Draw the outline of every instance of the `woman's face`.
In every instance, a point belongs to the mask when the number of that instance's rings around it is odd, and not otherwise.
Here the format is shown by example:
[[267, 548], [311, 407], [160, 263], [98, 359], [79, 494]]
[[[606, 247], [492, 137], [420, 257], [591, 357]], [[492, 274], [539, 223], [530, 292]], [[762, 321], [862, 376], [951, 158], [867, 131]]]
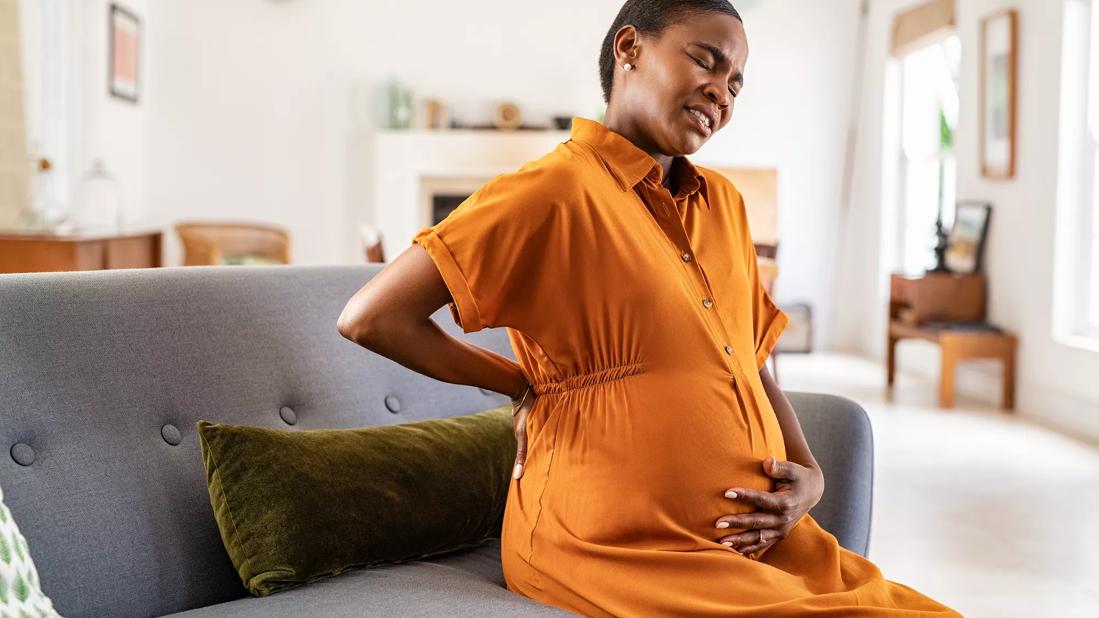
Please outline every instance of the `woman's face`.
[[[636, 29], [628, 27], [619, 32], [615, 41], [617, 62], [612, 101], [649, 142], [648, 148], [669, 156], [693, 154], [731, 119], [735, 97], [743, 86], [743, 73], [748, 51], [746, 36], [741, 21], [732, 16], [719, 13], [701, 13], [689, 17], [669, 27], [658, 37], [638, 36]], [[633, 71], [625, 72], [621, 66], [628, 62], [634, 65]]]

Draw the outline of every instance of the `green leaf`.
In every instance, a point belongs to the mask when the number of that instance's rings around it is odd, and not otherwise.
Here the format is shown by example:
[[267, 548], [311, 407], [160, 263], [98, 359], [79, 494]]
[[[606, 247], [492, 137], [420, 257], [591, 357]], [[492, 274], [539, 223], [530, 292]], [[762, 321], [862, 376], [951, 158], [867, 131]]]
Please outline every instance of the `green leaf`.
[[8, 598], [8, 590], [9, 584], [6, 576], [0, 574], [0, 603], [7, 604]]
[[10, 564], [11, 560], [11, 555], [9, 546], [7, 540], [7, 536], [6, 532], [0, 531], [0, 559], [5, 563]]
[[21, 575], [17, 573], [12, 588], [15, 597], [21, 602], [25, 602], [29, 595], [29, 588]]
[[25, 554], [23, 550], [23, 544], [25, 543], [19, 533], [15, 531], [12, 543], [16, 559], [20, 562], [25, 562], [26, 560]]

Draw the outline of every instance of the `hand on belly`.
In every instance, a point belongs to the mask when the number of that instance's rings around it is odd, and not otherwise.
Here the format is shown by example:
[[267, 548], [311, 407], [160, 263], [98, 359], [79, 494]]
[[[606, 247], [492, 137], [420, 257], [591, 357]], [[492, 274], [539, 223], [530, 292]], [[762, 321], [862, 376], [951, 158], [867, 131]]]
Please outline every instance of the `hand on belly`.
[[824, 485], [823, 475], [818, 467], [808, 467], [789, 461], [776, 461], [772, 456], [763, 461], [763, 471], [775, 481], [775, 489], [771, 492], [762, 491], [740, 487], [730, 487], [725, 494], [726, 498], [754, 507], [754, 511], [745, 513], [724, 515], [715, 521], [715, 529], [738, 528], [745, 531], [720, 537], [716, 540], [749, 557], [787, 537], [803, 516], [818, 503], [823, 493]]

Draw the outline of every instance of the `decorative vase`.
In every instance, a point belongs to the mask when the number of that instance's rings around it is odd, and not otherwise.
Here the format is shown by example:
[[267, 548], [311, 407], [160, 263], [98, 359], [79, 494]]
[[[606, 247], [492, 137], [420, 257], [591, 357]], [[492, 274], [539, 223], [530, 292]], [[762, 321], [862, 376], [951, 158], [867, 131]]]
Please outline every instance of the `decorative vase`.
[[93, 161], [92, 167], [81, 182], [79, 204], [74, 217], [74, 225], [78, 231], [120, 231], [124, 225], [121, 195], [118, 182], [106, 169], [102, 161], [97, 159]]

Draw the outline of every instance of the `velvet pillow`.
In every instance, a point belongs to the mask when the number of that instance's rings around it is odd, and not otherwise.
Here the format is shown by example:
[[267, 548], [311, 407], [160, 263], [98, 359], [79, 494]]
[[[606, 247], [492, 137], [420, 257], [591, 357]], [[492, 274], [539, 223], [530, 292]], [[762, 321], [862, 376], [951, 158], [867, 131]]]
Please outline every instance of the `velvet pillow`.
[[212, 507], [225, 547], [246, 588], [256, 597], [340, 573], [348, 569], [419, 559], [477, 545], [500, 535], [504, 508], [516, 448], [510, 404], [469, 415], [358, 429], [289, 431], [197, 422]]

